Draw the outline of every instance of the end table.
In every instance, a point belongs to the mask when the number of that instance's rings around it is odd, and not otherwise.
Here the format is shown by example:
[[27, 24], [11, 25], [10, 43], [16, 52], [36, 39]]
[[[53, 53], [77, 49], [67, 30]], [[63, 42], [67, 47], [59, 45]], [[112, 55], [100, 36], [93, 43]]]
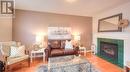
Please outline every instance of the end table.
[[38, 50], [32, 50], [31, 52], [30, 59], [32, 63], [33, 58], [39, 57], [43, 57], [43, 61], [44, 61], [45, 55], [44, 49], [46, 48], [42, 48]]

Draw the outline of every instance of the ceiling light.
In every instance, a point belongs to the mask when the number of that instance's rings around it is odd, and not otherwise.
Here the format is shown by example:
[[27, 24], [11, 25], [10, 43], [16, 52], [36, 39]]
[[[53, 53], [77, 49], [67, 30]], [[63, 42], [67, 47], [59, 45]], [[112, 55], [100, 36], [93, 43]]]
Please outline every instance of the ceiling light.
[[76, 0], [66, 0], [67, 2], [72, 3], [78, 1]]

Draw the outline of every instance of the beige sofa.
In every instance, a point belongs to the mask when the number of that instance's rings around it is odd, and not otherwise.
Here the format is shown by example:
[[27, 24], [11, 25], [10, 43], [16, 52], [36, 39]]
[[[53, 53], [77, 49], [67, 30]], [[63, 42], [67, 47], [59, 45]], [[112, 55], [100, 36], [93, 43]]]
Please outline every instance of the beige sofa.
[[[6, 72], [12, 72], [14, 68], [15, 69], [20, 68], [23, 66], [21, 65], [25, 65], [29, 66], [30, 64], [29, 57], [30, 56], [26, 54], [27, 52], [25, 49], [25, 55], [15, 57], [11, 57], [10, 54], [11, 50], [11, 46], [14, 46], [21, 47], [19, 46], [26, 47], [22, 45], [21, 46], [20, 42], [14, 42], [10, 41], [12, 42], [0, 42], [0, 51], [2, 55], [3, 59], [5, 63], [5, 66], [6, 70], [5, 68]], [[26, 63], [27, 63], [27, 64], [26, 65]]]

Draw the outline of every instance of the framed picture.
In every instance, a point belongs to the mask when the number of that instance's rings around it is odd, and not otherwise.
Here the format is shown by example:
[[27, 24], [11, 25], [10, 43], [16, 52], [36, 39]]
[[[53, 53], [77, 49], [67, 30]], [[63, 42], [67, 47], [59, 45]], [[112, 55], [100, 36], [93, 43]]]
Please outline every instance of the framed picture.
[[71, 39], [71, 27], [48, 27], [48, 39]]

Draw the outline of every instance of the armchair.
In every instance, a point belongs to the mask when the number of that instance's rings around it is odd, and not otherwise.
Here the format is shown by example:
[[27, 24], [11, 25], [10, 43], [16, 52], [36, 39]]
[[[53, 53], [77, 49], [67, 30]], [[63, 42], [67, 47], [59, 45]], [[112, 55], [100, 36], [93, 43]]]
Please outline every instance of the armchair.
[[[14, 48], [24, 49], [24, 50], [21, 50], [21, 52], [18, 53], [21, 53], [19, 56], [14, 56], [14, 54], [12, 54], [17, 52], [14, 51], [11, 55], [12, 50], [11, 52], [12, 48], [10, 47], [12, 47], [11, 42], [1, 42], [0, 45], [0, 51], [2, 55], [3, 59], [3, 60], [5, 63], [5, 72], [12, 72], [13, 69], [15, 69], [19, 68], [24, 65], [26, 65], [25, 63], [29, 63], [27, 65], [30, 66], [29, 54], [28, 56], [27, 53], [28, 53], [26, 49], [25, 51], [25, 48], [25, 46], [21, 45], [22, 46], [17, 46]], [[24, 51], [23, 55], [22, 52], [23, 51]]]

